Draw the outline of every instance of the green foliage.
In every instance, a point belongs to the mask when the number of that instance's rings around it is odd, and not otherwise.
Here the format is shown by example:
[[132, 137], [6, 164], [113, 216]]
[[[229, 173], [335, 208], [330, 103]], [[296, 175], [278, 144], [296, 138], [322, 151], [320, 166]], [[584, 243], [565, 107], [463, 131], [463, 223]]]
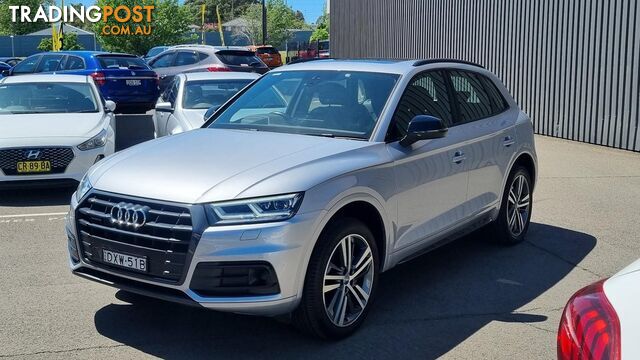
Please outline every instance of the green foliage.
[[[43, 29], [50, 25], [43, 22], [32, 23], [12, 22], [12, 13], [8, 6], [19, 6], [19, 5], [32, 7], [32, 17], [39, 6], [43, 4], [45, 0], [0, 0], [0, 35], [23, 35], [38, 31]], [[19, 20], [19, 13], [18, 16], [18, 20]]]
[[[162, 45], [174, 45], [189, 42], [195, 42], [197, 38], [196, 34], [188, 35], [189, 26], [193, 20], [188, 7], [179, 5], [177, 0], [97, 0], [96, 6], [110, 6], [114, 7], [121, 5], [132, 7], [136, 5], [155, 5], [152, 15], [152, 20], [149, 24], [145, 20], [138, 24], [132, 22], [121, 24], [111, 17], [107, 23], [101, 22], [95, 23], [92, 29], [96, 34], [99, 42], [106, 51], [121, 52], [143, 55], [152, 47]], [[131, 25], [131, 35], [110, 35], [102, 33], [105, 26], [112, 26]], [[142, 26], [151, 26], [151, 34], [134, 34], [135, 28]]]
[[329, 32], [326, 28], [322, 27], [317, 27], [313, 32], [310, 38], [310, 42], [313, 42], [323, 40], [328, 40], [329, 38]]
[[[78, 42], [77, 35], [74, 33], [65, 33], [63, 41], [63, 50], [81, 50], [85, 48]], [[38, 49], [42, 51], [52, 51], [52, 38], [43, 38], [39, 44]]]
[[220, 10], [223, 23], [234, 19], [245, 12], [249, 5], [255, 3], [255, 0], [185, 0], [184, 5], [189, 8], [189, 12], [192, 18], [192, 24], [198, 25], [202, 25], [201, 7], [204, 3], [206, 5], [205, 14], [205, 23], [217, 23], [216, 6], [220, 6]]
[[[280, 46], [291, 37], [291, 30], [298, 29], [306, 29], [309, 27], [304, 21], [304, 17], [295, 11], [282, 0], [267, 0], [267, 43], [276, 46]], [[240, 37], [245, 37], [254, 45], [262, 43], [262, 6], [259, 4], [253, 4], [247, 7], [242, 17], [247, 21], [247, 25], [246, 29], [237, 29], [235, 36]]]

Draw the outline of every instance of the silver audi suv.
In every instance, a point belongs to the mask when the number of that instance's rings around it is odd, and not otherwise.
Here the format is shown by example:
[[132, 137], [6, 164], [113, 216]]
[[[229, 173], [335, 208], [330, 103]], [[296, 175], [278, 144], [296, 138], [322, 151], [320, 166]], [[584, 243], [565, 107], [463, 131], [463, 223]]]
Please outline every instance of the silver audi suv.
[[202, 128], [140, 144], [101, 161], [87, 173], [73, 197], [66, 226], [71, 270], [79, 276], [139, 294], [222, 311], [271, 316], [289, 314], [292, 322], [323, 338], [346, 337], [361, 325], [374, 300], [380, 273], [427, 250], [482, 227], [488, 239], [508, 245], [523, 241], [529, 224], [537, 169], [532, 124], [494, 74], [475, 64], [451, 60], [394, 61], [316, 60], [275, 69], [237, 94], [214, 113]]

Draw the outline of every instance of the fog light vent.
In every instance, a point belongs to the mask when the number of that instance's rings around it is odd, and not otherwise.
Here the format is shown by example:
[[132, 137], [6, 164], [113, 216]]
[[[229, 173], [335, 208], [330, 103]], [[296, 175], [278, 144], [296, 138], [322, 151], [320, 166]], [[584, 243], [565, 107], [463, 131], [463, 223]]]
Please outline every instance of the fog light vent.
[[190, 289], [199, 295], [204, 297], [227, 296], [250, 296], [273, 295], [278, 294], [280, 291], [276, 274], [272, 266], [265, 262], [210, 262], [208, 263], [199, 263], [196, 268], [190, 285]]

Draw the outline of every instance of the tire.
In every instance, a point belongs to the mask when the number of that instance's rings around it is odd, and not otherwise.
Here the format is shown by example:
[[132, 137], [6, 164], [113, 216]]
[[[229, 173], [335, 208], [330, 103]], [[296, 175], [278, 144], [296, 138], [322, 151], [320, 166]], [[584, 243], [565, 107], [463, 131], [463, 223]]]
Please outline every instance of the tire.
[[[503, 193], [502, 201], [498, 217], [495, 221], [488, 226], [489, 234], [492, 241], [500, 244], [509, 245], [514, 245], [524, 241], [530, 222], [533, 201], [532, 180], [529, 172], [524, 166], [517, 166], [511, 171]], [[517, 212], [514, 210], [514, 203], [518, 203]], [[520, 184], [522, 180], [522, 190], [519, 194]]]
[[[379, 256], [373, 234], [361, 221], [351, 218], [344, 218], [330, 223], [320, 238], [313, 252], [306, 275], [301, 303], [292, 315], [293, 324], [303, 331], [324, 339], [341, 339], [353, 334], [365, 319], [375, 296], [379, 273]], [[347, 251], [347, 243], [351, 243], [351, 262], [351, 279], [347, 279], [344, 263], [343, 250]], [[344, 275], [345, 279], [335, 279]], [[328, 290], [324, 293], [325, 285]]]

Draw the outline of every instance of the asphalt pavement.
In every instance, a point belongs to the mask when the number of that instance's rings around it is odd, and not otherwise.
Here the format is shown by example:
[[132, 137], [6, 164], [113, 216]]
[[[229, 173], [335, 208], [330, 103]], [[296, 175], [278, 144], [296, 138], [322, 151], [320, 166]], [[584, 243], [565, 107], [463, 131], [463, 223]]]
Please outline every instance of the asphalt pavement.
[[[0, 192], [0, 358], [57, 359], [115, 358], [122, 359], [157, 357], [175, 359], [211, 358], [218, 359], [343, 359], [428, 359], [441, 357], [451, 359], [552, 359], [556, 352], [555, 334], [563, 306], [572, 293], [591, 282], [610, 276], [640, 256], [639, 225], [636, 206], [640, 203], [640, 154], [537, 136], [541, 169], [535, 195], [532, 222], [526, 242], [510, 248], [488, 244], [478, 233], [471, 235], [387, 272], [381, 276], [378, 298], [364, 326], [351, 338], [338, 342], [319, 341], [301, 334], [283, 322], [272, 319], [220, 313], [137, 297], [75, 277], [68, 270], [63, 220], [72, 189]], [[122, 149], [152, 137], [153, 128], [147, 116], [119, 116], [117, 148]]]

